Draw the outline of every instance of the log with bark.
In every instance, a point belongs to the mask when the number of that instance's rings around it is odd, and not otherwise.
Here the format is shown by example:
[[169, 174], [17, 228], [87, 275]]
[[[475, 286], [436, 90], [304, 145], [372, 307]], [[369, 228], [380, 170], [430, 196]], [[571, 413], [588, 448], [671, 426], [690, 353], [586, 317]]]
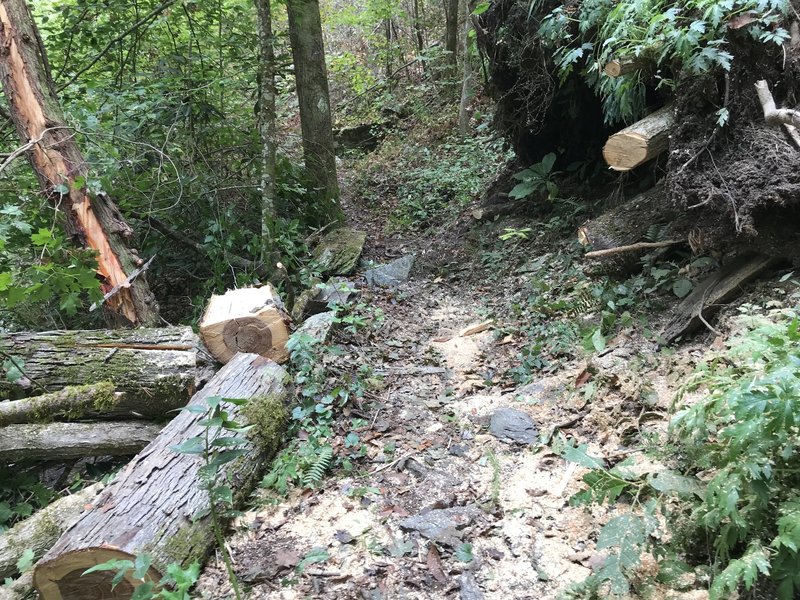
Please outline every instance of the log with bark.
[[116, 422], [60, 423], [11, 425], [0, 428], [0, 464], [12, 464], [43, 460], [65, 460], [77, 459], [89, 456], [117, 456], [134, 455], [154, 439], [160, 432], [162, 426], [138, 421], [122, 421]]
[[[649, 241], [647, 236], [657, 230], [659, 237], [668, 238], [671, 244], [677, 240], [685, 238], [690, 226], [686, 213], [679, 213], [666, 198], [666, 191], [662, 182], [650, 189], [606, 211], [597, 217], [584, 223], [579, 229], [578, 236], [582, 244], [593, 251], [593, 258], [601, 261], [604, 269], [612, 271], [629, 272], [639, 268], [639, 260], [648, 248], [637, 244]], [[624, 253], [612, 252], [598, 255], [598, 251], [612, 250], [635, 246], [632, 251]]]
[[126, 403], [126, 394], [115, 391], [115, 385], [109, 381], [99, 383], [77, 386], [70, 386], [54, 392], [19, 400], [0, 401], [0, 427], [13, 424], [36, 423], [64, 420], [78, 420], [142, 416], [137, 407]]
[[[205, 417], [204, 413], [187, 410], [179, 414], [146, 449], [137, 455], [73, 527], [69, 529], [35, 567], [34, 582], [42, 600], [86, 600], [92, 598], [129, 598], [136, 581], [125, 579], [112, 590], [113, 572], [99, 572], [81, 576], [88, 567], [114, 559], [130, 559], [146, 553], [153, 561], [148, 575], [157, 582], [168, 565], [174, 563], [186, 564], [204, 557], [213, 545], [213, 530], [208, 513], [209, 493], [200, 487], [200, 470], [205, 463], [200, 455], [175, 453], [173, 447], [191, 438], [204, 435], [205, 429], [200, 423]], [[285, 403], [287, 399], [287, 373], [274, 362], [255, 354], [238, 354], [191, 400], [190, 406], [205, 408], [210, 397], [251, 399], [247, 406], [240, 408], [228, 403], [222, 403], [232, 420], [244, 416], [255, 424], [259, 437], [275, 446], [280, 438], [286, 414]], [[253, 446], [243, 457], [222, 467], [225, 472], [219, 477], [228, 481], [234, 491], [236, 505], [240, 505], [262, 474], [269, 454]], [[226, 431], [225, 436], [244, 435]]]
[[603, 148], [603, 156], [610, 168], [619, 171], [628, 171], [656, 157], [669, 148], [669, 133], [673, 123], [674, 111], [672, 106], [668, 105], [641, 120], [611, 136]]
[[662, 336], [665, 343], [670, 343], [705, 326], [712, 329], [708, 320], [724, 304], [732, 301], [742, 293], [745, 285], [760, 275], [776, 263], [776, 258], [758, 254], [747, 254], [735, 258], [718, 271], [713, 273], [695, 287], [693, 291], [677, 306]]
[[10, 577], [17, 573], [17, 563], [27, 549], [33, 550], [35, 561], [51, 548], [62, 534], [76, 522], [86, 507], [105, 486], [100, 483], [96, 483], [70, 495], [58, 499], [12, 527], [0, 535], [0, 578]]
[[23, 377], [14, 382], [0, 379], [0, 398], [11, 398], [56, 391], [71, 385], [111, 382], [117, 391], [125, 393], [125, 404], [140, 416], [160, 418], [168, 411], [184, 406], [194, 392], [199, 378], [203, 376], [204, 362], [198, 353], [198, 339], [189, 327], [171, 327], [157, 329], [68, 331], [7, 333], [0, 336], [0, 354], [5, 357], [12, 357], [21, 369]]
[[130, 275], [145, 262], [127, 245], [133, 233], [111, 198], [104, 193], [89, 194], [86, 187], [90, 171], [75, 140], [75, 132], [66, 125], [51, 78], [45, 50], [41, 37], [25, 0], [4, 0], [0, 5], [0, 76], [10, 115], [44, 193], [63, 216], [66, 232], [77, 245], [97, 251], [97, 270], [102, 279], [101, 287], [104, 294], [117, 290], [103, 303], [107, 319], [112, 326], [158, 325], [158, 306], [143, 273], [131, 281]]
[[199, 327], [201, 337], [209, 351], [220, 363], [226, 363], [238, 352], [256, 353], [281, 363], [289, 357], [285, 347], [289, 335], [289, 317], [279, 296], [270, 284], [257, 288], [245, 288], [230, 290], [221, 296], [214, 295], [209, 302]]

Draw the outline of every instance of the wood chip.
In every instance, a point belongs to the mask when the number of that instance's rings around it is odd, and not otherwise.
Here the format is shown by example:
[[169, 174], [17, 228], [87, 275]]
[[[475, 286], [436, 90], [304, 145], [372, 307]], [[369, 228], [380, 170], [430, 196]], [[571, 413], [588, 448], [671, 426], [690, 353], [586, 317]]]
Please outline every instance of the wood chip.
[[489, 329], [493, 324], [494, 321], [490, 320], [467, 328], [461, 331], [460, 337], [466, 337], [480, 333]]

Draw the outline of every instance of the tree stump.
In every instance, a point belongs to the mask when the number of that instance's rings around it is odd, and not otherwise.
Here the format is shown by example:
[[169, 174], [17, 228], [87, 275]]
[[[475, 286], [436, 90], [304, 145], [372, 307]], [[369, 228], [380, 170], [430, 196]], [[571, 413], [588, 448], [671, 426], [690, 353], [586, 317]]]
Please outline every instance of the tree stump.
[[238, 352], [255, 353], [278, 362], [284, 362], [288, 357], [285, 345], [289, 335], [288, 324], [290, 320], [281, 300], [271, 285], [256, 288], [245, 288], [227, 291], [223, 296], [214, 295], [209, 302], [199, 327], [201, 336], [210, 353], [220, 362], [225, 364]]
[[[132, 560], [145, 553], [153, 560], [148, 576], [157, 582], [171, 563], [187, 564], [204, 558], [214, 543], [208, 492], [200, 486], [200, 470], [205, 463], [201, 455], [178, 453], [172, 448], [191, 438], [204, 435], [206, 431], [201, 423], [206, 417], [207, 400], [212, 397], [251, 399], [245, 408], [222, 402], [230, 418], [240, 420], [242, 416], [255, 425], [254, 433], [261, 442], [270, 441], [275, 448], [278, 444], [286, 416], [287, 373], [274, 362], [254, 354], [237, 354], [189, 403], [196, 411], [185, 410], [172, 420], [155, 440], [134, 458], [93, 504], [35, 566], [34, 584], [43, 600], [80, 600], [130, 598], [137, 581], [125, 579], [112, 590], [113, 571], [103, 571], [81, 576], [89, 568], [113, 559]], [[245, 455], [225, 465], [221, 476], [234, 491], [234, 504], [239, 507], [263, 473], [268, 457], [262, 447], [250, 446]], [[224, 431], [225, 437], [246, 435]], [[216, 439], [218, 432], [210, 431], [210, 440]]]

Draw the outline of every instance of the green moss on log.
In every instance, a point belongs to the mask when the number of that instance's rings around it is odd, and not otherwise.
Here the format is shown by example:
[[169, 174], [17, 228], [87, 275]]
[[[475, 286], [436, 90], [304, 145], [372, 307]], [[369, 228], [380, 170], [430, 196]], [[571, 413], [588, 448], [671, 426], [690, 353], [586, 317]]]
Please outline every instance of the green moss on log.
[[272, 455], [278, 448], [282, 440], [289, 413], [284, 403], [282, 394], [253, 397], [245, 406], [243, 412], [249, 424], [254, 426], [248, 434], [261, 452], [267, 455]]
[[366, 236], [364, 232], [345, 227], [337, 229], [324, 236], [314, 250], [313, 255], [314, 260], [320, 272], [329, 275], [346, 275], [351, 273], [355, 268], [363, 250]]

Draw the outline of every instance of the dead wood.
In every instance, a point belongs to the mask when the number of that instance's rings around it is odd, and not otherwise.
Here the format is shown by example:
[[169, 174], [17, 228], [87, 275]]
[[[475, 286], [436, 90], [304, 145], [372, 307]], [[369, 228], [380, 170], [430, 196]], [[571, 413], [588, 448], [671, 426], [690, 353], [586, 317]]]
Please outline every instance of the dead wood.
[[673, 122], [674, 112], [672, 105], [668, 105], [641, 120], [611, 136], [603, 148], [603, 156], [610, 168], [619, 171], [628, 171], [656, 157], [669, 148], [669, 132]]
[[712, 274], [696, 286], [692, 292], [677, 306], [662, 336], [665, 343], [671, 343], [680, 337], [685, 336], [700, 328], [704, 325], [708, 326], [708, 320], [721, 306], [733, 300], [741, 294], [745, 285], [757, 277], [774, 264], [776, 259], [767, 256], [750, 254], [737, 257], [718, 271]]
[[[199, 485], [203, 456], [175, 452], [173, 447], [191, 438], [204, 435], [206, 430], [200, 423], [206, 416], [200, 412], [183, 411], [163, 429], [160, 435], [131, 461], [121, 474], [39, 562], [34, 570], [34, 583], [43, 600], [87, 600], [91, 598], [129, 598], [136, 582], [125, 579], [111, 591], [114, 572], [99, 572], [86, 576], [81, 575], [88, 567], [113, 559], [132, 559], [146, 553], [153, 559], [149, 576], [157, 581], [170, 563], [185, 564], [204, 557], [213, 545], [213, 530], [208, 513], [209, 493]], [[238, 354], [191, 400], [191, 407], [206, 408], [208, 399], [214, 397], [249, 399], [254, 412], [229, 404], [223, 404], [231, 419], [241, 419], [243, 409], [249, 414], [260, 414], [257, 430], [261, 436], [271, 432], [270, 442], [275, 446], [282, 432], [284, 412], [281, 406], [287, 399], [286, 372], [274, 362], [254, 354]], [[253, 448], [244, 456], [224, 466], [222, 477], [234, 491], [234, 503], [239, 507], [263, 472], [267, 457], [260, 449]], [[226, 431], [225, 436], [243, 436]]]
[[18, 358], [24, 376], [15, 382], [0, 379], [0, 398], [18, 398], [46, 391], [56, 391], [68, 386], [111, 382], [117, 391], [126, 393], [126, 402], [144, 417], [161, 417], [168, 411], [184, 406], [194, 391], [203, 361], [199, 356], [197, 337], [188, 326], [155, 329], [28, 332], [0, 334], [0, 352]]
[[35, 561], [52, 547], [64, 531], [77, 521], [84, 509], [105, 486], [100, 483], [96, 483], [74, 494], [60, 498], [15, 525], [0, 535], [0, 579], [17, 575], [17, 562], [27, 549], [32, 549]]

